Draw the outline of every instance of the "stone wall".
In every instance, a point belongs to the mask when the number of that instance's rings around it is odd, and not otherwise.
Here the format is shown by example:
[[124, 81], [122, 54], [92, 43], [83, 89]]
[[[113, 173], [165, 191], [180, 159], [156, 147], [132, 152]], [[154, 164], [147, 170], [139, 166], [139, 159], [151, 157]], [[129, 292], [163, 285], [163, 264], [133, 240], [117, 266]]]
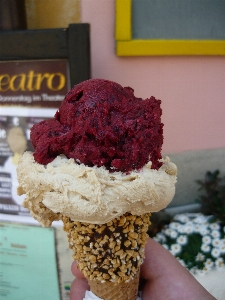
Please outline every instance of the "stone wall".
[[225, 176], [225, 148], [221, 148], [219, 149], [211, 149], [195, 151], [184, 151], [186, 152], [168, 154], [172, 162], [176, 164], [178, 168], [178, 172], [176, 189], [176, 193], [174, 198], [172, 202], [170, 203], [169, 208], [174, 209], [179, 206], [187, 206], [185, 209], [192, 208], [197, 208], [195, 199], [200, 195], [198, 190], [199, 186], [196, 182], [197, 179], [203, 180], [206, 172], [209, 171], [214, 172], [217, 168], [220, 172], [221, 177]]

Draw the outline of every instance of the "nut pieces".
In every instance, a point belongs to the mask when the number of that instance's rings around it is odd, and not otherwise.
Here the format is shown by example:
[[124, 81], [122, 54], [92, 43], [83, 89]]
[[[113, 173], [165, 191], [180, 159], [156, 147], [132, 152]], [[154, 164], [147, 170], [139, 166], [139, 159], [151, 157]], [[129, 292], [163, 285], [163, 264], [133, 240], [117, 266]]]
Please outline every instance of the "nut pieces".
[[78, 266], [84, 276], [90, 280], [97, 280], [101, 282], [109, 281], [117, 283], [126, 282], [134, 278], [139, 269], [144, 257], [144, 248], [148, 235], [146, 233], [150, 224], [149, 213], [139, 216], [135, 216], [128, 213], [124, 215], [114, 219], [106, 224], [90, 224], [76, 221], [72, 221], [67, 217], [63, 216], [64, 230], [67, 231], [70, 247], [74, 252], [73, 258], [78, 261]]

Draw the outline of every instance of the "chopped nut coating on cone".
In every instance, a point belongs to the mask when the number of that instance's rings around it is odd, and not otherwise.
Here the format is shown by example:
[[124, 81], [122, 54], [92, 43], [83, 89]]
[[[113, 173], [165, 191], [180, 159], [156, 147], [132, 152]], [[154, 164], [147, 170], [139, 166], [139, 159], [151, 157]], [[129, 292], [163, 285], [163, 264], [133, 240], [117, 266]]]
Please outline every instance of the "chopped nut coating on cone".
[[64, 230], [68, 232], [68, 238], [70, 247], [74, 252], [74, 259], [78, 261], [78, 266], [84, 276], [90, 280], [96, 280], [100, 282], [104, 282], [107, 281], [116, 283], [127, 282], [135, 277], [139, 269], [144, 257], [144, 249], [148, 235], [147, 232], [150, 222], [149, 218], [151, 214], [146, 214], [139, 216], [134, 216], [128, 213], [120, 217], [114, 219], [106, 224], [101, 225], [70, 221], [68, 217], [63, 217], [64, 226]]

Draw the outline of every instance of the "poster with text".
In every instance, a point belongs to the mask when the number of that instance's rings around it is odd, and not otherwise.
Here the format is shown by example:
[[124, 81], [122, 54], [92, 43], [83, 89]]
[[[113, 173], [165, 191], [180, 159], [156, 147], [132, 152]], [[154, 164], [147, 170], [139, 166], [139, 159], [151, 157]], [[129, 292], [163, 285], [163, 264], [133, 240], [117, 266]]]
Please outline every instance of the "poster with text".
[[52, 118], [59, 107], [70, 87], [68, 72], [68, 64], [67, 60], [39, 60], [37, 61], [20, 61], [0, 62], [0, 213], [19, 215], [29, 215], [28, 209], [23, 208], [22, 203], [25, 196], [17, 196], [17, 190], [18, 184], [16, 171], [19, 159], [25, 151], [34, 151], [30, 141], [30, 130], [33, 125], [47, 118]]

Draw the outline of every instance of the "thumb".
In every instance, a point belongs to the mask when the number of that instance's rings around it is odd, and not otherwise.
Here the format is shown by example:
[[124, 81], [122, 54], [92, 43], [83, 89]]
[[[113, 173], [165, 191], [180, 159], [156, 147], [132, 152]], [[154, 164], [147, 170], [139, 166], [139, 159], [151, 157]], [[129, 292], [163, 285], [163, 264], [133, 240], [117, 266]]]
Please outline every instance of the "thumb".
[[206, 291], [186, 268], [181, 265], [178, 261], [171, 253], [158, 243], [152, 239], [148, 239], [145, 249], [145, 259], [143, 264], [141, 268], [141, 277], [145, 284], [144, 283], [142, 298], [144, 300], [149, 300], [147, 299], [156, 300], [172, 299], [175, 300], [185, 299], [200, 300], [211, 300], [216, 299]]

